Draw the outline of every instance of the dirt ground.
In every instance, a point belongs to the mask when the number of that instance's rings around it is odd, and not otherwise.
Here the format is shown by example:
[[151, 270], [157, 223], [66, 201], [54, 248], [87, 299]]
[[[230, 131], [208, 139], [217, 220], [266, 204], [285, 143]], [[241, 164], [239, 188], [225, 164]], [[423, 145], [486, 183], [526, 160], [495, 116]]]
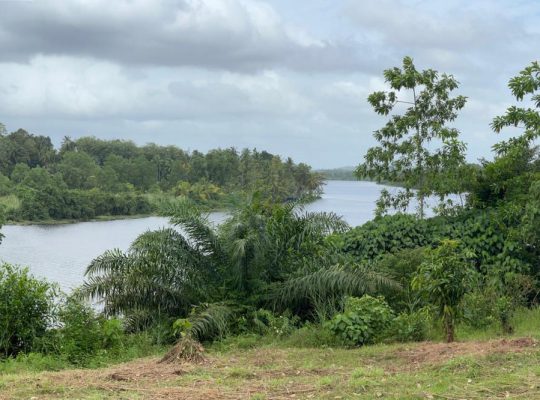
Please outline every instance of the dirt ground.
[[[447, 395], [435, 396], [424, 391], [422, 378], [429, 385], [430, 369], [459, 357], [473, 357], [482, 360], [491, 355], [531, 355], [537, 358], [540, 354], [537, 341], [530, 338], [493, 340], [480, 342], [459, 342], [450, 344], [425, 342], [407, 345], [384, 346], [354, 350], [262, 348], [207, 355], [205, 362], [197, 364], [181, 363], [159, 363], [159, 358], [145, 358], [99, 370], [71, 370], [11, 376], [4, 383], [4, 390], [0, 390], [0, 399], [24, 398], [33, 400], [44, 399], [100, 399], [104, 398], [125, 399], [190, 399], [194, 400], [241, 399], [265, 400], [328, 398], [336, 399], [349, 398], [458, 398]], [[408, 379], [414, 379], [419, 382], [410, 385], [410, 396], [399, 397], [399, 392], [392, 391], [391, 380], [397, 385], [409, 386]], [[496, 395], [470, 398], [507, 398], [504, 390], [494, 389]], [[535, 389], [534, 376], [529, 376], [527, 382], [531, 390]], [[511, 398], [536, 398], [525, 395]]]

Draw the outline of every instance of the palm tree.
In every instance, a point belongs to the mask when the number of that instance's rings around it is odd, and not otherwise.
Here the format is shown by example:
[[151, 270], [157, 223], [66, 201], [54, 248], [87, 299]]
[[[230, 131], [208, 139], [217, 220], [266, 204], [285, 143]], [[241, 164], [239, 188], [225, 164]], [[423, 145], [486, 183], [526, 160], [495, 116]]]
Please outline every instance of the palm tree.
[[307, 213], [300, 204], [273, 204], [265, 202], [255, 195], [248, 204], [232, 212], [229, 218], [220, 226], [213, 226], [208, 217], [187, 200], [181, 200], [171, 205], [167, 212], [174, 227], [145, 233], [137, 238], [126, 253], [116, 250], [109, 251], [92, 261], [86, 272], [87, 280], [83, 287], [83, 295], [102, 301], [104, 313], [112, 315], [124, 315], [134, 321], [160, 318], [162, 316], [181, 318], [189, 316], [192, 326], [191, 330], [198, 338], [222, 335], [235, 311], [273, 306], [279, 310], [288, 308], [300, 315], [306, 316], [345, 295], [362, 294], [392, 283], [387, 277], [365, 268], [352, 265], [329, 244], [328, 235], [345, 231], [349, 226], [334, 213]]

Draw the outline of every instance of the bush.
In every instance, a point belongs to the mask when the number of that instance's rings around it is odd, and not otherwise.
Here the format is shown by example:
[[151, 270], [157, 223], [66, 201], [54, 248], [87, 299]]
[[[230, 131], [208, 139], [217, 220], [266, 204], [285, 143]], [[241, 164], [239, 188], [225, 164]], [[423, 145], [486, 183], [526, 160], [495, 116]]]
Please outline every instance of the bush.
[[496, 319], [493, 314], [493, 297], [491, 294], [487, 295], [485, 291], [475, 290], [464, 295], [462, 307], [463, 309], [463, 319], [467, 325], [477, 329], [484, 328], [493, 324]]
[[91, 358], [102, 352], [119, 350], [124, 335], [121, 322], [116, 319], [107, 319], [99, 315], [88, 305], [72, 296], [67, 298], [60, 307], [58, 313], [57, 328], [50, 330], [48, 335], [42, 342], [41, 350], [47, 353], [52, 352], [56, 353], [72, 364], [79, 365], [86, 365]]
[[279, 337], [288, 335], [295, 330], [299, 321], [298, 317], [290, 315], [276, 315], [269, 310], [259, 309], [251, 314], [248, 318], [246, 328], [249, 331], [263, 335], [271, 335]]
[[393, 318], [393, 312], [382, 297], [375, 298], [365, 294], [362, 298], [350, 297], [346, 299], [344, 312], [333, 317], [328, 323], [328, 328], [348, 344], [357, 346], [376, 342], [381, 339]]
[[412, 249], [431, 245], [436, 239], [434, 238], [437, 226], [435, 219], [427, 220], [421, 220], [412, 215], [400, 214], [396, 214], [377, 218], [351, 230], [343, 235], [343, 251], [352, 255], [361, 260], [367, 261], [376, 259], [383, 255], [392, 254], [404, 249]]
[[0, 265], [0, 356], [14, 356], [21, 352], [28, 352], [32, 350], [36, 341], [44, 335], [51, 320], [55, 288], [44, 280], [37, 279], [30, 274], [27, 268], [19, 268], [5, 263]]
[[427, 306], [415, 312], [409, 313], [401, 313], [392, 321], [386, 335], [387, 340], [401, 342], [422, 341], [427, 339], [430, 329], [432, 320], [431, 315], [431, 311]]
[[340, 336], [338, 336], [329, 328], [328, 324], [322, 324], [306, 323], [304, 326], [294, 331], [285, 339], [284, 343], [292, 347], [322, 348], [331, 347], [341, 347], [347, 345]]

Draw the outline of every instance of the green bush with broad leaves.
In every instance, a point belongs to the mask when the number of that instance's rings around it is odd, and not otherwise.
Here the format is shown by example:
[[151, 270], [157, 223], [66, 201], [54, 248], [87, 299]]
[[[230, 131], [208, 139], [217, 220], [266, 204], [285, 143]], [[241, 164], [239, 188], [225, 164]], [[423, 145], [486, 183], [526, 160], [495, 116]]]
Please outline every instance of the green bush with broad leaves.
[[327, 327], [337, 336], [341, 338], [346, 344], [353, 346], [359, 346], [376, 342], [383, 336], [386, 330], [390, 325], [393, 318], [393, 313], [391, 309], [382, 297], [374, 297], [365, 295], [360, 298], [352, 297], [348, 297], [345, 302], [344, 312], [336, 315], [327, 323]]
[[54, 286], [43, 280], [36, 278], [30, 274], [27, 268], [22, 268], [5, 263], [0, 265], [0, 357], [15, 356], [19, 353], [32, 351], [37, 341], [44, 335], [51, 321], [51, 317], [54, 304], [55, 290]]
[[412, 249], [425, 246], [430, 245], [436, 240], [436, 234], [437, 225], [435, 221], [427, 220], [422, 220], [412, 215], [400, 214], [396, 214], [377, 218], [351, 230], [343, 234], [343, 251], [352, 255], [356, 258], [362, 261], [367, 261], [374, 260], [384, 255], [393, 254], [404, 249]]

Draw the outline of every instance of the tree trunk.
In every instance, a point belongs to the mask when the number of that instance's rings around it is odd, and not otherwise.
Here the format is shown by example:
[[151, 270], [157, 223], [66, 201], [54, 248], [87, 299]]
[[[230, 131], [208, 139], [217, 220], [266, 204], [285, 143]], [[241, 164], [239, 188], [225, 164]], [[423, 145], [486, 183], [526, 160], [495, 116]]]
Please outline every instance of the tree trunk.
[[446, 343], [450, 343], [454, 342], [455, 338], [454, 331], [454, 322], [451, 314], [446, 313], [444, 317], [444, 323], [443, 321], [446, 337]]

